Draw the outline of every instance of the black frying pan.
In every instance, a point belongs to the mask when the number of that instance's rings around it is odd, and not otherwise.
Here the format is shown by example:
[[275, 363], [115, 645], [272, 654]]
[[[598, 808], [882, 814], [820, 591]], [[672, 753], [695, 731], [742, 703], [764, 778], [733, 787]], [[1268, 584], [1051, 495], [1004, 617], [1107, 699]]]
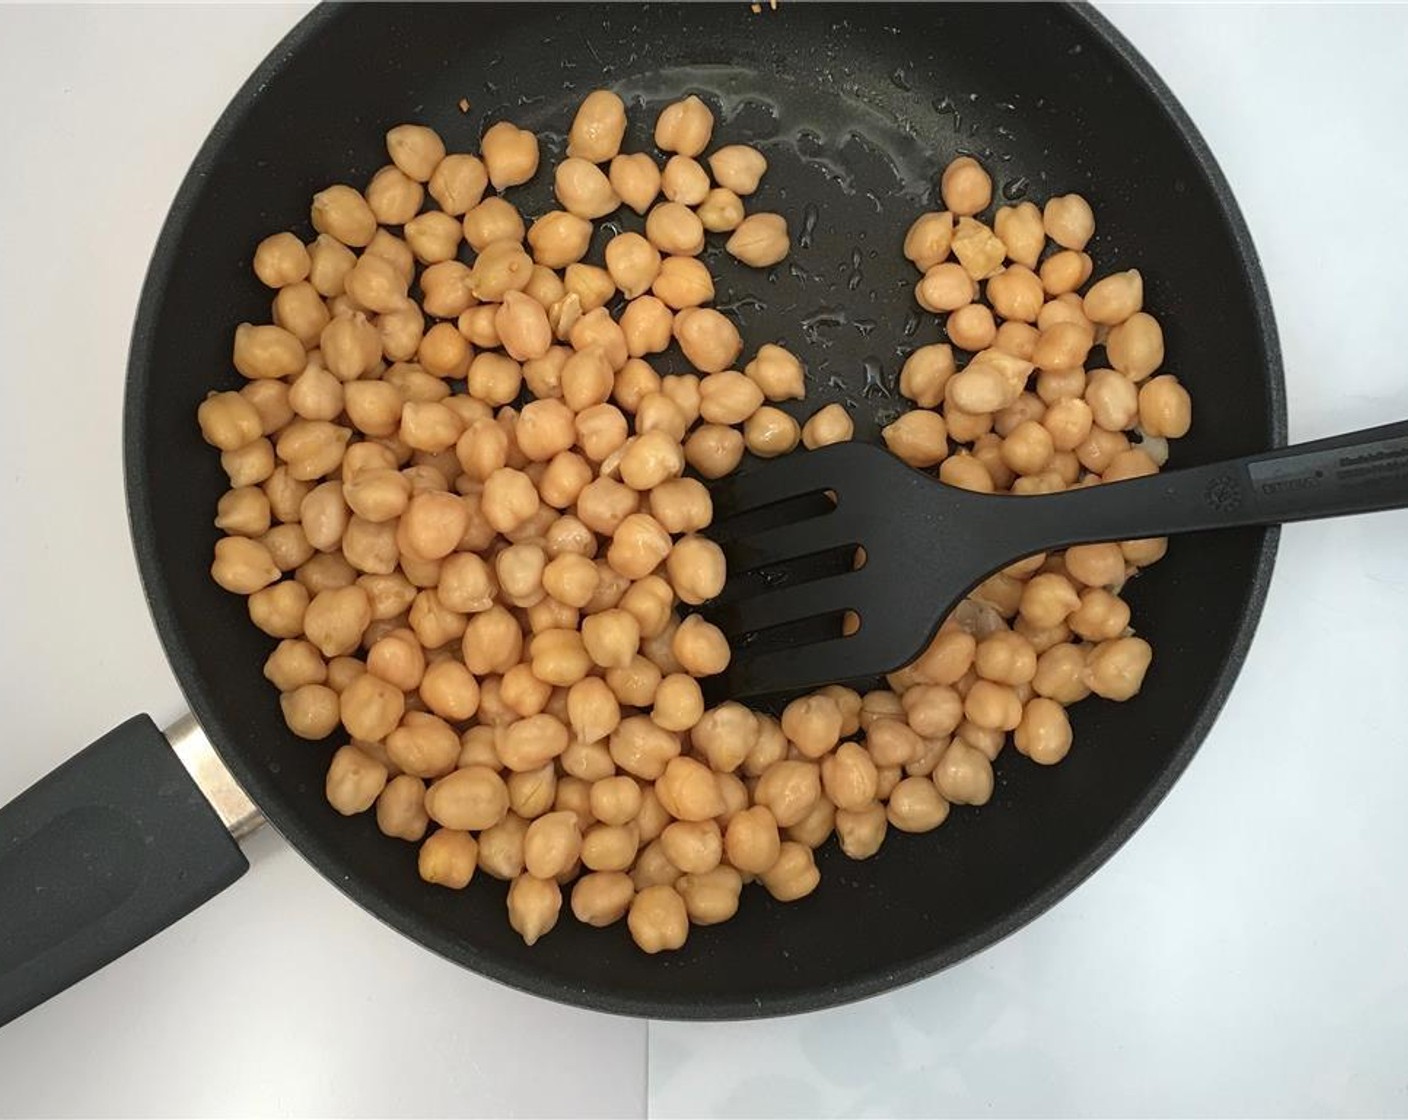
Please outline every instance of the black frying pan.
[[[1006, 751], [992, 802], [925, 836], [890, 835], [877, 857], [857, 865], [827, 846], [820, 890], [786, 907], [750, 890], [735, 921], [693, 931], [681, 953], [645, 958], [620, 926], [598, 931], [568, 920], [529, 950], [504, 920], [504, 885], [479, 875], [466, 893], [428, 887], [415, 874], [415, 847], [382, 837], [369, 814], [347, 821], [325, 804], [322, 781], [333, 742], [311, 746], [290, 736], [261, 668], [271, 642], [248, 623], [243, 602], [211, 583], [212, 510], [226, 480], [195, 427], [195, 407], [210, 388], [237, 385], [228, 357], [235, 322], [267, 319], [269, 298], [248, 267], [253, 246], [272, 229], [305, 228], [309, 196], [330, 181], [364, 182], [384, 161], [383, 130], [406, 119], [436, 126], [453, 150], [473, 149], [486, 123], [505, 116], [543, 135], [544, 171], [514, 199], [529, 214], [547, 208], [549, 174], [577, 101], [598, 84], [619, 89], [634, 111], [627, 149], [647, 148], [650, 122], [665, 100], [696, 91], [719, 113], [718, 137], [761, 145], [772, 163], [756, 203], [794, 216], [791, 262], [766, 281], [713, 251], [720, 305], [738, 320], [748, 349], [779, 340], [804, 356], [811, 374], [807, 407], [844, 400], [867, 437], [901, 408], [894, 384], [903, 354], [940, 336], [932, 318], [910, 314], [913, 272], [898, 252], [904, 228], [930, 200], [937, 171], [959, 152], [977, 155], [994, 173], [1003, 201], [1077, 190], [1094, 203], [1100, 228], [1091, 249], [1101, 271], [1139, 266], [1166, 334], [1170, 364], [1194, 393], [1196, 426], [1175, 448], [1175, 466], [1237, 456], [1284, 442], [1284, 391], [1271, 309], [1252, 246], [1227, 185], [1186, 116], [1144, 60], [1088, 7], [801, 5], [753, 14], [743, 3], [707, 6], [369, 6], [322, 8], [300, 23], [237, 94], [184, 181], [154, 253], [134, 331], [125, 412], [125, 456], [133, 534], [144, 582], [165, 648], [200, 723], [268, 819], [328, 878], [373, 913], [443, 956], [515, 987], [572, 1004], [641, 1016], [712, 1018], [788, 1014], [857, 999], [922, 977], [974, 953], [1040, 914], [1107, 859], [1161, 800], [1208, 730], [1238, 671], [1264, 600], [1276, 532], [1251, 530], [1184, 538], [1128, 591], [1137, 623], [1158, 654], [1142, 695], [1123, 706], [1091, 700], [1073, 710], [1077, 747], [1061, 766], [1043, 770]], [[244, 860], [149, 721], [134, 721], [100, 741], [0, 813], [0, 1023], [172, 922], [243, 872]]]

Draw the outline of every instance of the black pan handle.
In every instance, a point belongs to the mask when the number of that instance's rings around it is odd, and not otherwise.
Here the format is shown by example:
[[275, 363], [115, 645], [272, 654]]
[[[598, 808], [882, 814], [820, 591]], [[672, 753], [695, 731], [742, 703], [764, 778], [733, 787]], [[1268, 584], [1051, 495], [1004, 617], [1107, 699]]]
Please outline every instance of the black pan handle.
[[1009, 518], [1010, 531], [1022, 539], [1006, 542], [1010, 556], [1083, 542], [1153, 537], [1200, 530], [1276, 524], [1408, 507], [1408, 420], [1218, 463], [1124, 481], [1113, 485], [1084, 488], [1036, 498], [1022, 497], [1021, 516]]
[[0, 1026], [159, 933], [239, 878], [249, 866], [230, 830], [151, 718], [142, 714], [106, 734], [0, 810]]

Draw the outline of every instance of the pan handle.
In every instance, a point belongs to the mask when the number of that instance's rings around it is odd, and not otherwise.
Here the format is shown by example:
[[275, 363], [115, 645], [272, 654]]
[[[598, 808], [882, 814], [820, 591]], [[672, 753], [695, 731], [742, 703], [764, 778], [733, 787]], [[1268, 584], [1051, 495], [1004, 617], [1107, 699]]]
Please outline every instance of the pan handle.
[[164, 735], [148, 717], [140, 714], [107, 733], [0, 810], [0, 1026], [94, 972], [183, 917], [240, 877], [249, 865], [235, 838], [261, 822], [255, 808], [227, 775], [193, 719], [187, 716]]

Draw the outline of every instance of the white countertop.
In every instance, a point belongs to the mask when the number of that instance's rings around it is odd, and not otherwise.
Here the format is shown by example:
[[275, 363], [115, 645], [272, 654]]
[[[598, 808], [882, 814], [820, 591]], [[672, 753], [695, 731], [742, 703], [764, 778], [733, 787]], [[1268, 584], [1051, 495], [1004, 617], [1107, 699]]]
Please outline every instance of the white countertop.
[[[934, 979], [852, 1008], [763, 1024], [650, 1025], [565, 1009], [508, 991], [435, 958], [355, 908], [267, 829], [248, 844], [252, 871], [227, 893], [103, 972], [0, 1031], [0, 1115], [649, 1115], [1408, 1114], [1408, 512], [1286, 530], [1266, 613], [1240, 682], [1197, 759], [1151, 822], [1096, 876], [1052, 912], [994, 949]], [[303, 9], [296, 6], [0, 7], [0, 334], [7, 360], [0, 374], [0, 584], [9, 596], [0, 648], [0, 697], [9, 722], [0, 761], [0, 801], [12, 795], [135, 710], [168, 723], [183, 707], [145, 608], [127, 536], [120, 458], [120, 405], [128, 332], [149, 253], [166, 208], [191, 157], [230, 95]], [[1408, 135], [1393, 121], [1408, 101], [1408, 6], [1169, 6], [1105, 8], [1180, 96], [1230, 178], [1263, 258], [1280, 324], [1296, 440], [1408, 416], [1401, 277], [1408, 254]]]

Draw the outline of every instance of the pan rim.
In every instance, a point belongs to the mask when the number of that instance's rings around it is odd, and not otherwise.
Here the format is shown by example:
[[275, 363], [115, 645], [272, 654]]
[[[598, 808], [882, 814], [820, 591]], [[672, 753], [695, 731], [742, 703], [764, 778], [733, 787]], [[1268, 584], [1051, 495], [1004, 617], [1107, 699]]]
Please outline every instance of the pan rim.
[[[351, 5], [324, 4], [302, 18], [272, 50], [232, 98], [192, 161], [163, 222], [144, 281], [132, 332], [123, 408], [123, 462], [130, 535], [147, 603], [165, 653], [184, 696], [224, 762], [277, 830], [320, 874], [361, 907], [412, 940], [459, 965], [516, 990], [580, 1008], [633, 1017], [669, 1020], [742, 1020], [813, 1012], [867, 999], [926, 978], [994, 946], [1053, 907], [1109, 860], [1150, 816], [1188, 766], [1221, 711], [1241, 671], [1263, 611], [1277, 552], [1279, 529], [1263, 530], [1246, 602], [1233, 636], [1223, 671], [1155, 782], [1093, 849], [1022, 904], [963, 939], [897, 968], [866, 973], [841, 983], [783, 995], [703, 1001], [670, 996], [643, 998], [604, 988], [566, 985], [527, 966], [478, 949], [420, 921], [418, 916], [376, 892], [366, 890], [295, 812], [270, 795], [269, 777], [237, 752], [224, 750], [230, 719], [201, 685], [185, 635], [181, 632], [154, 538], [155, 518], [143, 477], [147, 429], [144, 407], [159, 315], [171, 270], [196, 198], [226, 140], [273, 76]], [[1268, 287], [1248, 227], [1223, 172], [1194, 123], [1154, 68], [1105, 16], [1087, 4], [1068, 2], [1059, 7], [1109, 50], [1151, 94], [1203, 174], [1222, 211], [1252, 294], [1267, 368], [1266, 407], [1274, 446], [1284, 446], [1287, 436], [1286, 395], [1281, 353]]]

